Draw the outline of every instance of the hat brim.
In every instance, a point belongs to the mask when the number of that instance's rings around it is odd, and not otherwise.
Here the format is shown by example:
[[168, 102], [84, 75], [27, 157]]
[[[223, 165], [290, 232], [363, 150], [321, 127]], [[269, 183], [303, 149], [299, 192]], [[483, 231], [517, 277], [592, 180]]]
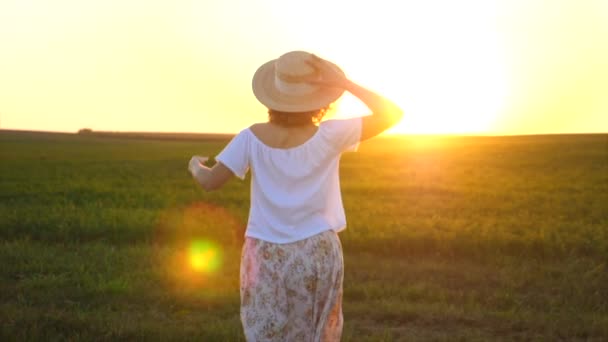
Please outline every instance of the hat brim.
[[[327, 107], [338, 99], [343, 94], [344, 89], [322, 86], [318, 86], [314, 92], [302, 95], [292, 95], [286, 94], [278, 90], [275, 85], [275, 60], [272, 60], [260, 66], [254, 75], [252, 82], [253, 93], [260, 102], [268, 108], [273, 110], [287, 112], [304, 112], [316, 110]], [[336, 65], [331, 63], [334, 68], [341, 73], [344, 74], [342, 70]]]

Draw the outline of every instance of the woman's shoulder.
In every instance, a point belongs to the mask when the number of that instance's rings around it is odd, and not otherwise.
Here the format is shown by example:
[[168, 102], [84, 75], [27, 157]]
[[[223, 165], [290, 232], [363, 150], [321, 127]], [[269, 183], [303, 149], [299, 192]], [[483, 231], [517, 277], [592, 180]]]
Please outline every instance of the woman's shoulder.
[[356, 117], [338, 118], [334, 118], [325, 120], [320, 123], [320, 127], [324, 126], [326, 127], [345, 126], [360, 125], [362, 118], [363, 117], [358, 116]]
[[328, 145], [332, 146], [341, 152], [348, 151], [354, 151], [356, 150], [361, 137], [362, 123], [362, 117], [354, 117], [352, 118], [339, 118], [327, 120], [321, 123], [320, 130], [323, 141]]
[[276, 135], [276, 132], [273, 132], [273, 127], [266, 122], [261, 123], [255, 123], [243, 130], [248, 135], [254, 138], [253, 141], [259, 142], [263, 145], [270, 146], [272, 142], [273, 135]]
[[267, 130], [267, 123], [255, 123], [250, 126], [244, 129], [243, 131], [248, 131], [252, 133], [261, 133], [266, 130]]
[[265, 141], [267, 136], [272, 135], [271, 128], [267, 123], [255, 123], [250, 126], [243, 130], [243, 131], [252, 136], [257, 140], [263, 142]]
[[337, 134], [347, 134], [351, 131], [360, 131], [362, 124], [362, 117], [353, 117], [351, 118], [337, 118], [326, 120], [321, 123], [319, 127], [324, 134], [333, 136]]

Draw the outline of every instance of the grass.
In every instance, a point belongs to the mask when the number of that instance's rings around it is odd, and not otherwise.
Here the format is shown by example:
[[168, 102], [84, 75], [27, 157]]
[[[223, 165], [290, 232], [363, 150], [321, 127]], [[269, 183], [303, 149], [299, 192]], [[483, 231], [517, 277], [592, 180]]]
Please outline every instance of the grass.
[[[493, 341], [534, 340], [600, 341], [608, 338], [608, 134], [498, 137], [432, 137], [380, 138], [363, 143], [358, 153], [344, 155], [341, 164], [342, 187], [349, 227], [341, 236], [345, 253], [344, 315], [345, 323], [343, 341]], [[4, 341], [127, 340], [163, 340], [244, 341], [239, 320], [238, 269], [243, 229], [247, 218], [249, 182], [231, 181], [218, 193], [205, 193], [195, 187], [185, 169], [192, 154], [216, 155], [227, 140], [185, 140], [86, 135], [0, 132], [0, 339]], [[188, 251], [193, 241], [212, 241], [221, 253], [222, 265], [216, 272], [201, 273], [190, 267]]]

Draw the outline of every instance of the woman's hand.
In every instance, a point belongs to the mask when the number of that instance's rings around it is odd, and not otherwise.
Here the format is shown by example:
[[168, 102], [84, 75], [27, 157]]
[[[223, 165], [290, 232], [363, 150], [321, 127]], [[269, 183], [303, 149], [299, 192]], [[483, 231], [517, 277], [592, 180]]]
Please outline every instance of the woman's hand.
[[191, 173], [193, 177], [197, 175], [196, 174], [200, 168], [204, 166], [203, 164], [210, 158], [203, 156], [193, 156], [190, 161], [188, 167], [189, 172]]
[[335, 66], [329, 62], [311, 53], [311, 58], [306, 62], [311, 66], [319, 72], [320, 79], [314, 80], [309, 83], [320, 85], [339, 88], [346, 89], [350, 82], [346, 77], [342, 71]]
[[232, 171], [221, 163], [217, 163], [212, 167], [205, 166], [204, 164], [209, 158], [205, 156], [193, 156], [189, 162], [188, 169], [194, 178], [201, 187], [207, 191], [211, 191], [220, 188], [227, 181], [234, 176]]

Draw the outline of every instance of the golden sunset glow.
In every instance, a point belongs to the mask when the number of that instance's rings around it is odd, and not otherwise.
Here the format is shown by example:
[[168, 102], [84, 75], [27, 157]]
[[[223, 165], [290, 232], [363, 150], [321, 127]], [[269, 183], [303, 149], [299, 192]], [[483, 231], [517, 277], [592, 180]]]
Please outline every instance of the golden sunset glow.
[[[174, 1], [78, 1], [8, 0], [0, 3], [0, 128], [74, 132], [85, 127], [95, 130], [185, 132], [237, 132], [246, 126], [266, 119], [265, 110], [251, 93], [250, 79], [259, 65], [289, 50], [309, 50], [338, 63], [350, 78], [395, 100], [407, 115], [392, 133], [432, 133], [507, 134], [608, 132], [608, 2], [601, 0], [487, 0], [379, 1], [367, 2], [310, 0], [304, 4], [278, 0]], [[348, 95], [339, 104], [336, 116], [366, 115], [367, 109]]]

